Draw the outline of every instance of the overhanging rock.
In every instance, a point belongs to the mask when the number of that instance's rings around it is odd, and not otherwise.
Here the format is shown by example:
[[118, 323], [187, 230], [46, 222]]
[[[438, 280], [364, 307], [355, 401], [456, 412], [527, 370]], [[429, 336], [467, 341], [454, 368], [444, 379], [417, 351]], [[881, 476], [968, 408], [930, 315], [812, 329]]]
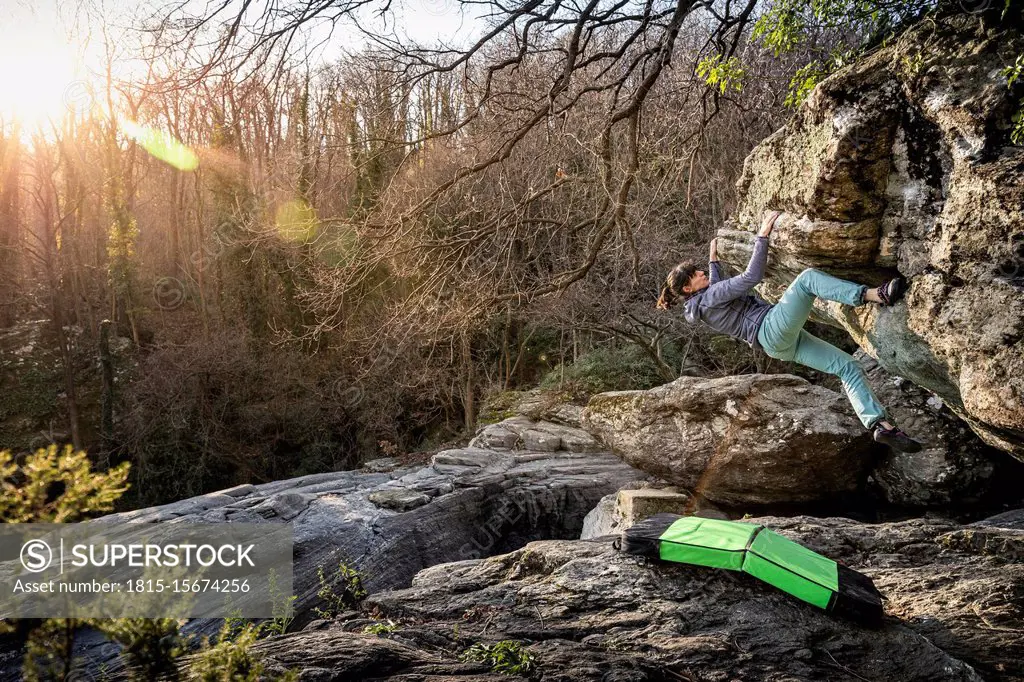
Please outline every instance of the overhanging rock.
[[759, 291], [773, 301], [802, 269], [812, 267], [874, 286], [898, 272], [910, 279], [906, 301], [888, 310], [869, 305], [854, 309], [834, 303], [816, 303], [814, 318], [846, 329], [884, 368], [938, 394], [986, 442], [1024, 460], [1024, 149], [1010, 143], [1009, 131], [1018, 102], [1001, 71], [1024, 51], [1019, 22], [1007, 21], [997, 27], [983, 26], [981, 16], [965, 14], [921, 23], [890, 44], [820, 83], [789, 123], [750, 153], [738, 184], [741, 200], [736, 219], [719, 232], [719, 254], [732, 266], [742, 268], [749, 257], [753, 232], [767, 207], [787, 212], [773, 233], [767, 276]]

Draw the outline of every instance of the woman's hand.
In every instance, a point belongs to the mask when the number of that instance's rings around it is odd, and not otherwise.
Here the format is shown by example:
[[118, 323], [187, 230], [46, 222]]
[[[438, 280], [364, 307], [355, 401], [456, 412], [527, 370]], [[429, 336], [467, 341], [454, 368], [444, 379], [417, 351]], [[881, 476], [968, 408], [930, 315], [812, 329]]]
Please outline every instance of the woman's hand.
[[709, 261], [718, 261], [717, 246], [717, 238], [713, 238], [710, 243], [710, 248]]
[[781, 214], [779, 211], [766, 211], [764, 218], [763, 218], [761, 226], [756, 236], [766, 237], [769, 236], [773, 229], [776, 221]]

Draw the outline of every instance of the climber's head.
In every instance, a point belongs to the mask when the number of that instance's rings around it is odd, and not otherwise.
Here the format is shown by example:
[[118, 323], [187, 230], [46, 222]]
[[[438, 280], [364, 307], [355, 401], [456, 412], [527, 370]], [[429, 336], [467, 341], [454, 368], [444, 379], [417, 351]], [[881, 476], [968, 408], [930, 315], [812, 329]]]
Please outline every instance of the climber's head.
[[681, 298], [685, 300], [697, 292], [707, 287], [709, 282], [705, 271], [699, 270], [695, 264], [690, 261], [686, 261], [673, 268], [667, 276], [656, 305], [658, 309], [667, 310]]

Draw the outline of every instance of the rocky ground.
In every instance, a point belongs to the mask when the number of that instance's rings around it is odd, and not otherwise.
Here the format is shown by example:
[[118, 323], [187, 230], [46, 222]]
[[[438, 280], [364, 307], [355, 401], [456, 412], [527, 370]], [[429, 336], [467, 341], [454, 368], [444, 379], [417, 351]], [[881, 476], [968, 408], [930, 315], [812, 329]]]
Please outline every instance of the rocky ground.
[[[410, 588], [373, 594], [360, 609], [332, 621], [312, 622], [304, 631], [264, 641], [258, 647], [275, 669], [298, 668], [304, 680], [442, 680], [509, 679], [491, 672], [487, 665], [459, 662], [458, 653], [477, 641], [520, 640], [536, 658], [532, 680], [904, 680], [1024, 680], [1024, 509], [969, 526], [924, 519], [873, 526], [848, 520], [804, 517], [754, 519], [870, 575], [888, 598], [885, 623], [878, 629], [865, 628], [828, 615], [750, 577], [717, 570], [645, 560], [618, 552], [608, 540], [539, 541], [504, 555], [435, 566], [417, 573]], [[362, 633], [366, 626], [389, 619], [398, 625], [392, 632], [379, 636]]]
[[316, 600], [319, 567], [329, 571], [341, 561], [363, 573], [369, 592], [406, 585], [420, 569], [448, 561], [481, 557], [517, 548], [536, 538], [578, 538], [584, 517], [602, 497], [636, 480], [650, 478], [621, 461], [584, 430], [548, 422], [533, 422], [520, 416], [483, 428], [468, 447], [437, 452], [426, 466], [395, 467], [394, 460], [375, 460], [362, 470], [319, 474], [257, 486], [246, 485], [166, 505], [103, 517], [102, 523], [174, 521], [241, 522], [291, 522], [295, 534], [294, 589], [300, 621]]
[[[484, 427], [466, 447], [438, 452], [428, 464], [400, 467], [394, 459], [374, 460], [361, 470], [325, 473], [260, 485], [245, 485], [164, 505], [101, 517], [93, 523], [212, 522], [291, 523], [294, 537], [293, 589], [297, 628], [312, 620], [314, 607], [321, 605], [319, 569], [329, 576], [341, 562], [361, 573], [364, 588], [370, 593], [408, 585], [419, 570], [431, 566], [506, 552], [538, 539], [579, 537], [585, 516], [607, 495], [625, 487], [645, 484], [651, 477], [627, 465], [585, 431], [570, 426], [515, 417]], [[92, 632], [79, 637], [75, 651], [88, 671], [105, 666], [111, 675], [121, 668], [117, 646]], [[20, 680], [20, 646], [6, 649], [0, 641], [0, 680]], [[220, 625], [214, 621], [191, 621], [184, 630], [194, 634], [212, 634]]]
[[[376, 461], [361, 471], [329, 473], [259, 486], [244, 486], [159, 507], [105, 517], [98, 523], [176, 521], [291, 523], [294, 527], [296, 618], [288, 634], [261, 641], [257, 648], [272, 670], [300, 668], [302, 680], [356, 680], [505, 679], [486, 663], [459, 660], [472, 644], [516, 640], [535, 658], [532, 680], [1024, 680], [1024, 508], [967, 526], [938, 516], [875, 525], [843, 518], [769, 517], [754, 519], [873, 577], [888, 599], [886, 624], [875, 630], [834, 618], [745, 575], [646, 560], [618, 552], [610, 540], [634, 521], [661, 510], [725, 517], [729, 512], [684, 489], [621, 460], [584, 429], [518, 416], [481, 428], [468, 447], [438, 452], [428, 465], [399, 467], [391, 460]], [[318, 571], [341, 560], [360, 571], [369, 595], [356, 609], [328, 621], [316, 619]], [[93, 633], [83, 633], [75, 643], [82, 675], [128, 679], [118, 647]], [[780, 387], [807, 388], [792, 376], [736, 378], [750, 397], [725, 420], [725, 431], [738, 432], [767, 396], [783, 405]], [[670, 398], [673, 384], [653, 390], [646, 400], [673, 403], [674, 409], [653, 410], [646, 426], [664, 435], [671, 425], [698, 420]], [[797, 469], [806, 456], [781, 445], [743, 465]], [[699, 465], [703, 456], [696, 440], [675, 450], [680, 470]], [[0, 652], [5, 672], [0, 679], [18, 680], [19, 651]], [[594, 404], [644, 399], [606, 393], [577, 416], [585, 425]], [[215, 621], [192, 621], [184, 630], [196, 634], [216, 631]], [[822, 418], [852, 419], [837, 408]], [[384, 624], [380, 635], [363, 632], [367, 626]], [[838, 406], [840, 395], [817, 397]], [[841, 469], [841, 456], [828, 464]]]

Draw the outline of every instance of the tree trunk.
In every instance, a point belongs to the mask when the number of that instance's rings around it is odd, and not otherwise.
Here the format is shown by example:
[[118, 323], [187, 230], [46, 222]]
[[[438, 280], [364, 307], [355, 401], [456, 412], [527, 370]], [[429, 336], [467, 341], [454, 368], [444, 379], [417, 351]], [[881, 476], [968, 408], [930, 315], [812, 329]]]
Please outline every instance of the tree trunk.
[[101, 468], [105, 470], [109, 467], [109, 453], [113, 440], [113, 365], [109, 342], [110, 320], [103, 320], [100, 324], [100, 339], [99, 346], [102, 375], [101, 420], [102, 455]]
[[469, 334], [465, 333], [462, 337], [462, 348], [465, 383], [463, 399], [465, 419], [465, 427], [467, 432], [472, 432], [475, 426], [476, 419], [475, 408], [475, 384], [474, 369], [471, 354], [471, 345]]
[[51, 296], [51, 312], [56, 332], [63, 370], [64, 385], [69, 428], [73, 445], [77, 449], [81, 448], [81, 443], [79, 431], [79, 414], [76, 395], [76, 387], [74, 375], [73, 353], [64, 332], [64, 323], [63, 304], [60, 298], [61, 294], [55, 283]]

